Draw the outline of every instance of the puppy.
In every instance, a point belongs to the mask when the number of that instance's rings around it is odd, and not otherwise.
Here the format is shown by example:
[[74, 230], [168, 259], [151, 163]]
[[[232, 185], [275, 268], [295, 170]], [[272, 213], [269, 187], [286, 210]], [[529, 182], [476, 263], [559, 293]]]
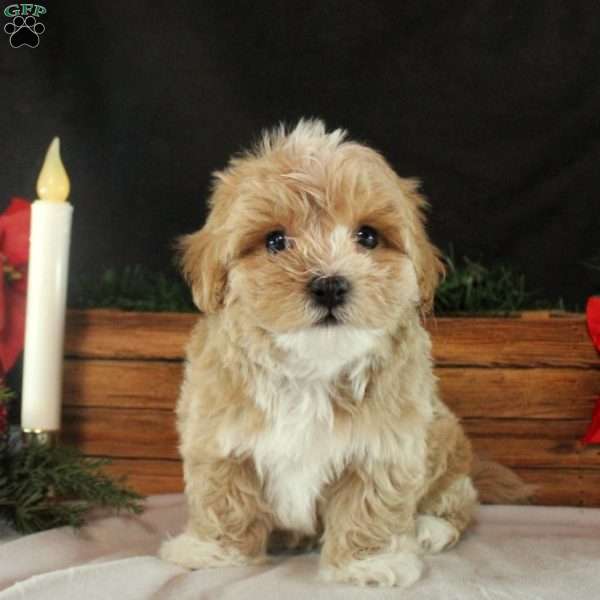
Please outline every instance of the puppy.
[[290, 545], [321, 543], [321, 577], [327, 580], [364, 584], [409, 586], [422, 575], [422, 553], [437, 552], [455, 544], [472, 519], [478, 496], [472, 481], [472, 449], [457, 419], [440, 400], [431, 361], [431, 342], [421, 320], [430, 310], [443, 266], [424, 229], [424, 202], [415, 180], [401, 179], [375, 150], [348, 140], [342, 129], [327, 133], [321, 121], [302, 121], [289, 133], [282, 127], [266, 134], [254, 150], [233, 159], [225, 170], [215, 174], [210, 215], [203, 229], [182, 239], [182, 266], [202, 314], [192, 334], [177, 413], [189, 516], [186, 532], [162, 544], [161, 557], [190, 569], [253, 564], [264, 560], [269, 542], [276, 538]]

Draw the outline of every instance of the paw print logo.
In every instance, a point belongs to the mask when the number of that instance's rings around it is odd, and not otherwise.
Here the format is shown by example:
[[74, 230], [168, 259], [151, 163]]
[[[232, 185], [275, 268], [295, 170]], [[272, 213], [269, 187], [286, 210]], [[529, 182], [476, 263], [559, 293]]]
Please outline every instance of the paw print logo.
[[11, 47], [16, 48], [23, 46], [27, 46], [31, 48], [36, 48], [39, 44], [39, 36], [43, 34], [45, 30], [45, 26], [32, 15], [25, 17], [20, 16], [16, 16], [9, 22], [4, 25], [4, 31], [11, 37], [9, 39]]

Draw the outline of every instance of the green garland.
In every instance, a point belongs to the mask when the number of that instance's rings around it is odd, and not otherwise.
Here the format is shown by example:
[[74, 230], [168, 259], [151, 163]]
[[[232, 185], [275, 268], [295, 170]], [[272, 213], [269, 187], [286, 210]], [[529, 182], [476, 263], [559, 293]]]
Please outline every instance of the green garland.
[[29, 533], [66, 525], [76, 527], [83, 525], [88, 510], [98, 507], [135, 513], [142, 512], [140, 495], [122, 486], [121, 482], [115, 482], [104, 473], [103, 468], [111, 461], [86, 457], [77, 450], [65, 447], [48, 447], [34, 443], [28, 446], [10, 444], [0, 451], [0, 518], [21, 533]]
[[114, 269], [107, 269], [99, 275], [77, 278], [70, 288], [69, 299], [69, 307], [74, 308], [112, 308], [135, 311], [172, 312], [193, 312], [195, 308], [186, 284], [174, 274], [168, 275], [153, 272], [139, 265], [118, 270]]
[[457, 265], [452, 252], [445, 259], [447, 270], [446, 276], [438, 288], [435, 300], [435, 313], [439, 315], [463, 313], [468, 314], [477, 314], [488, 313], [507, 314], [514, 313], [527, 308], [533, 308], [532, 303], [534, 295], [526, 289], [525, 277], [505, 265], [497, 265], [489, 268], [466, 257], [462, 259], [462, 264]]
[[[511, 267], [499, 265], [487, 267], [478, 262], [465, 257], [460, 261], [455, 260], [452, 249], [445, 259], [447, 270], [446, 276], [438, 289], [435, 302], [436, 315], [464, 314], [492, 314], [504, 315], [527, 309], [546, 308], [564, 310], [562, 301], [554, 302], [544, 301], [527, 289], [525, 277]], [[155, 273], [141, 266], [135, 266], [122, 269], [108, 269], [96, 276], [76, 279], [71, 288], [68, 305], [72, 308], [113, 308], [125, 310], [163, 312], [191, 312], [195, 310], [187, 285], [175, 274]]]

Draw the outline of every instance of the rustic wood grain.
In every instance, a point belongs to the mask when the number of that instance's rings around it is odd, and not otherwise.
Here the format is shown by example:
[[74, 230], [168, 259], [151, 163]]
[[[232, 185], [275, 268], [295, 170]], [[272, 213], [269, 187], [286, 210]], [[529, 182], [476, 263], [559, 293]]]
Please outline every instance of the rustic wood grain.
[[435, 373], [439, 378], [441, 397], [459, 416], [467, 418], [526, 418], [549, 419], [589, 419], [593, 412], [596, 400], [600, 393], [600, 370], [589, 370], [561, 368], [507, 369], [497, 368], [483, 369], [466, 368], [438, 368]]
[[445, 318], [428, 323], [428, 327], [433, 339], [433, 353], [436, 364], [448, 366], [468, 366], [491, 367], [509, 366], [530, 367], [556, 367], [599, 368], [600, 364], [599, 357], [589, 340], [584, 317], [570, 317], [561, 318], [531, 319]]
[[176, 493], [181, 493], [184, 487], [182, 469], [182, 463], [178, 460], [134, 459], [112, 459], [112, 463], [104, 468], [107, 473], [117, 478], [126, 477], [127, 485], [140, 493], [144, 495]]
[[[561, 421], [516, 419], [466, 419], [464, 424], [476, 450], [481, 454], [508, 465], [518, 467], [541, 467], [600, 468], [600, 446], [580, 447], [579, 441], [587, 426], [587, 422], [580, 420]], [[78, 407], [64, 407], [64, 435], [66, 440], [77, 445], [87, 454], [132, 458], [178, 459], [174, 415], [171, 411]]]
[[[558, 505], [591, 507], [600, 506], [600, 471], [585, 469], [549, 469], [519, 468], [515, 471], [527, 482], [536, 485], [536, 490], [531, 503], [538, 505]], [[106, 471], [116, 477], [126, 476], [128, 484], [137, 491], [145, 495], [167, 493], [181, 493], [184, 487], [183, 483], [181, 463], [175, 460], [127, 459], [113, 459], [113, 463], [106, 467]]]
[[[583, 316], [566, 316], [562, 318], [519, 319], [515, 318], [442, 318], [429, 320], [427, 326], [432, 335], [434, 358], [440, 366], [472, 366], [487, 367], [502, 366], [600, 368], [599, 358], [589, 340]], [[115, 359], [181, 359], [192, 327], [198, 316], [193, 314], [155, 313], [141, 313], [106, 310], [72, 311], [68, 313], [65, 353], [70, 357]]]
[[148, 458], [171, 459], [179, 458], [177, 450], [178, 441], [174, 423], [174, 414], [170, 411], [155, 411], [135, 409], [96, 408], [80, 407], [66, 407], [63, 411], [63, 427], [62, 436], [65, 441], [76, 446], [84, 453], [90, 455], [100, 455], [130, 458]]
[[535, 485], [536, 489], [531, 504], [542, 505], [594, 507], [600, 507], [600, 470], [575, 469], [545, 469], [519, 468], [514, 470], [527, 482]]
[[[438, 368], [436, 373], [440, 379], [440, 386], [443, 399], [460, 417], [503, 418], [578, 419], [591, 418], [596, 398], [600, 393], [600, 370], [562, 369], [512, 369]], [[65, 363], [64, 384], [64, 405], [127, 408], [140, 408], [172, 410], [175, 405], [182, 376], [182, 364], [175, 362], [153, 361], [81, 360], [66, 359]]]
[[183, 363], [162, 361], [78, 360], [65, 359], [64, 367], [63, 406], [76, 406], [155, 409], [174, 410], [182, 378]]
[[[519, 318], [444, 318], [428, 321], [442, 396], [461, 418], [477, 452], [515, 468], [524, 479], [538, 485], [535, 503], [600, 507], [600, 446], [581, 447], [579, 441], [587, 427], [600, 387], [600, 360], [590, 343], [583, 315], [566, 315], [556, 318], [549, 314], [531, 313]], [[90, 310], [69, 312], [66, 338], [64, 432], [65, 440], [78, 446], [87, 454], [114, 457], [109, 472], [118, 475], [127, 474], [133, 487], [146, 494], [182, 491], [181, 466], [179, 461], [173, 411], [181, 382], [183, 351], [197, 315]]]
[[97, 309], [99, 310], [70, 310], [67, 315], [65, 345], [65, 355], [86, 358], [157, 359], [181, 359], [192, 328], [197, 318], [195, 314], [163, 313], [144, 313]]
[[466, 419], [463, 423], [476, 451], [482, 455], [513, 467], [569, 467], [573, 468], [588, 467], [600, 467], [600, 446], [589, 446], [583, 449], [579, 442], [586, 430], [588, 422], [580, 420], [554, 421], [519, 419]]

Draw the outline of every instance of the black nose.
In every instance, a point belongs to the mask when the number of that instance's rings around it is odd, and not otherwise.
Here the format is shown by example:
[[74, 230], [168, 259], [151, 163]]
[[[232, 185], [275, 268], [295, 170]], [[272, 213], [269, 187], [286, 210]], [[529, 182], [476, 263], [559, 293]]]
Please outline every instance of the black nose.
[[350, 288], [350, 283], [346, 278], [338, 276], [332, 276], [328, 277], [318, 277], [312, 280], [309, 285], [310, 292], [315, 302], [320, 305], [331, 309], [344, 303], [348, 292]]

